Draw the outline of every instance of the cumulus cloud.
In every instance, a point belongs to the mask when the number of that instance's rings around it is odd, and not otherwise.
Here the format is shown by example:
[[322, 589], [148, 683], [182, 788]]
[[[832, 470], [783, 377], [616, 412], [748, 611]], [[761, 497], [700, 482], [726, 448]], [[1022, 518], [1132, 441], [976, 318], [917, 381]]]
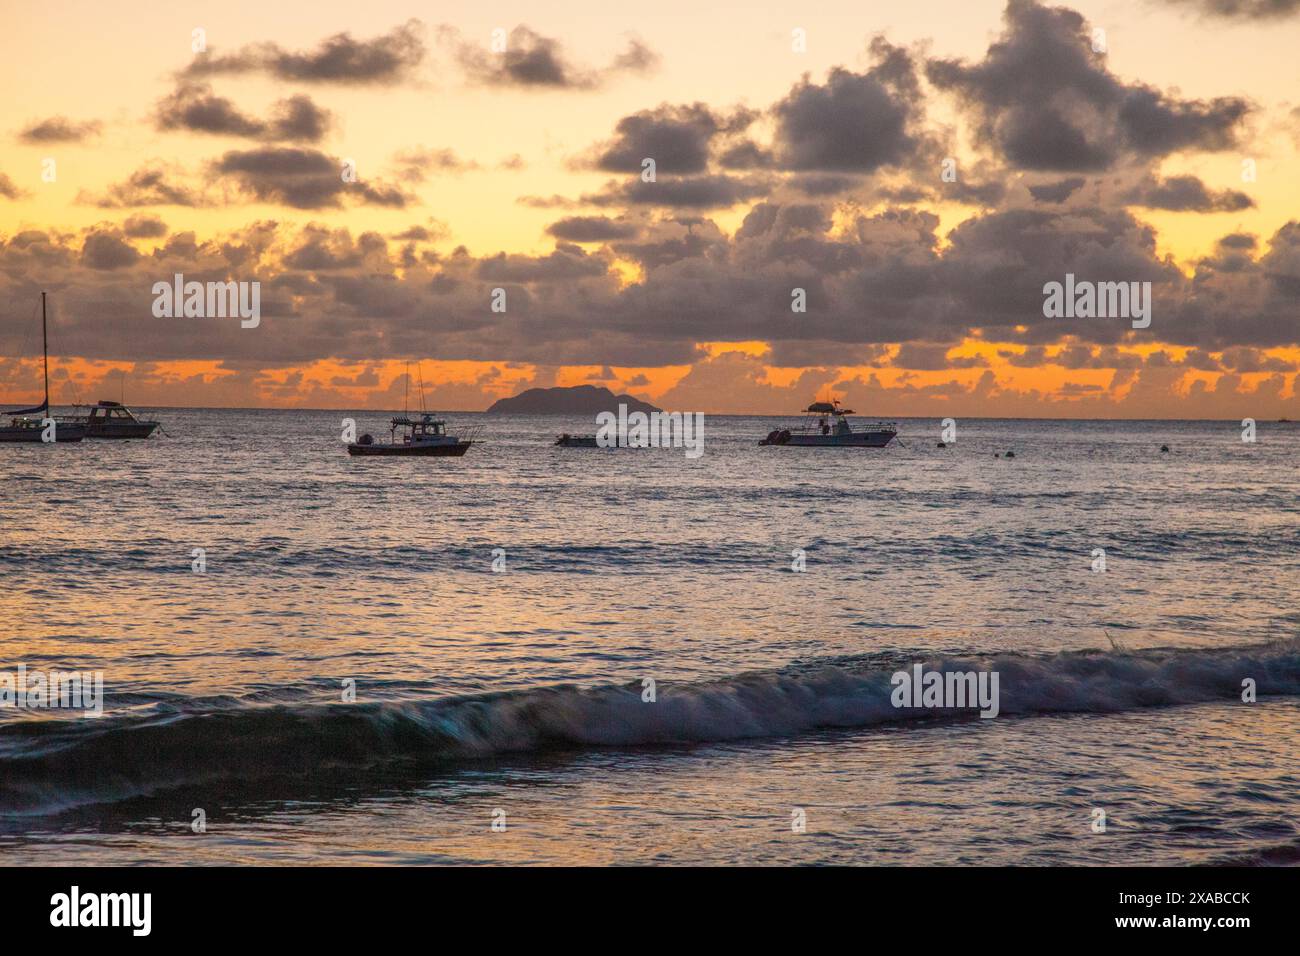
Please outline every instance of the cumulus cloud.
[[1294, 15], [1300, 11], [1300, 0], [1161, 0], [1166, 4], [1180, 8], [1194, 10], [1206, 16], [1245, 21], [1280, 20]]
[[148, 214], [141, 214], [128, 217], [122, 227], [123, 234], [129, 239], [146, 238], [159, 238], [165, 236], [168, 231], [168, 227], [164, 221], [156, 215]]
[[545, 231], [557, 239], [577, 243], [603, 242], [634, 237], [639, 231], [638, 226], [632, 222], [616, 220], [601, 216], [576, 216], [562, 219], [549, 225]]
[[0, 172], [0, 196], [10, 200], [14, 200], [25, 197], [28, 194], [23, 190], [19, 188], [7, 174]]
[[1236, 145], [1251, 104], [1236, 96], [1208, 100], [1185, 100], [1141, 84], [1127, 84], [1110, 72], [1103, 57], [1092, 50], [1091, 34], [1082, 15], [1068, 8], [1040, 6], [1032, 0], [1010, 0], [1004, 16], [1005, 30], [979, 63], [933, 57], [926, 65], [926, 74], [933, 86], [956, 95], [974, 121], [977, 140], [1016, 169], [1075, 172], [1104, 170], [1123, 160], [1157, 158], [1179, 150], [1201, 151], [1230, 149]]
[[279, 204], [299, 209], [324, 209], [342, 207], [344, 198], [359, 204], [403, 208], [414, 200], [411, 196], [394, 186], [360, 180], [353, 182], [344, 180], [342, 162], [316, 150], [285, 147], [265, 147], [256, 149], [228, 151], [210, 165], [214, 174], [230, 178], [250, 197], [258, 201]]
[[99, 135], [102, 130], [102, 123], [94, 120], [77, 122], [63, 116], [57, 116], [31, 123], [19, 133], [19, 140], [29, 144], [70, 143], [80, 143]]
[[775, 151], [780, 166], [792, 170], [873, 172], [883, 166], [897, 165], [916, 155], [921, 142], [918, 127], [923, 115], [923, 102], [913, 60], [908, 53], [876, 37], [871, 46], [876, 65], [861, 75], [839, 67], [831, 70], [824, 84], [815, 84], [806, 76], [773, 110], [776, 123]]
[[1255, 206], [1255, 202], [1248, 194], [1235, 190], [1211, 190], [1198, 177], [1190, 175], [1178, 175], [1162, 179], [1150, 178], [1128, 192], [1125, 198], [1128, 204], [1171, 211], [1220, 212], [1241, 211]]
[[140, 258], [140, 253], [124, 239], [120, 233], [110, 228], [102, 228], [92, 232], [84, 239], [81, 257], [82, 264], [96, 270], [111, 270], [125, 268], [135, 264]]
[[519, 25], [510, 32], [503, 51], [494, 51], [485, 43], [465, 40], [456, 29], [444, 26], [439, 31], [440, 40], [452, 50], [468, 81], [479, 85], [528, 89], [594, 90], [619, 74], [649, 72], [658, 65], [659, 56], [636, 38], [629, 39], [627, 48], [603, 68], [587, 68], [575, 64], [557, 39], [546, 37], [524, 25]]
[[412, 20], [380, 36], [359, 41], [346, 31], [327, 38], [311, 51], [289, 51], [272, 42], [247, 45], [230, 54], [220, 55], [215, 51], [200, 53], [182, 72], [182, 76], [195, 77], [263, 72], [283, 81], [327, 84], [392, 86], [411, 79], [427, 53], [419, 20]]
[[275, 104], [271, 118], [264, 120], [246, 115], [227, 98], [216, 95], [209, 84], [189, 81], [181, 83], [173, 93], [159, 102], [155, 111], [155, 122], [159, 130], [176, 130], [277, 141], [319, 142], [328, 132], [333, 122], [329, 111], [319, 107], [306, 95], [296, 95]]
[[210, 205], [202, 193], [178, 180], [179, 170], [156, 161], [145, 165], [131, 174], [125, 181], [110, 185], [102, 195], [96, 196], [84, 190], [78, 195], [78, 202], [96, 205], [102, 208], [129, 208], [168, 205], [195, 208]]
[[[69, 309], [123, 323], [139, 359], [219, 358], [237, 369], [329, 359], [356, 363], [341, 387], [352, 387], [379, 361], [408, 355], [435, 339], [442, 359], [600, 368], [695, 365], [675, 394], [684, 399], [725, 391], [729, 400], [799, 404], [848, 365], [875, 365], [918, 410], [958, 400], [969, 415], [1035, 399], [1031, 392], [1006, 397], [987, 359], [954, 346], [974, 340], [1003, 347], [994, 364], [1077, 370], [1065, 394], [1082, 403], [1098, 391], [1093, 373], [1108, 369], [1139, 401], [1200, 371], [1229, 375], [1295, 376], [1294, 361], [1269, 351], [1299, 345], [1300, 223], [1288, 223], [1270, 235], [1228, 231], [1196, 263], [1173, 262], [1141, 213], [1153, 208], [1203, 214], [1251, 208], [1251, 196], [1185, 175], [1163, 175], [1161, 158], [1174, 152], [1221, 148], [1237, 141], [1248, 106], [1239, 100], [1190, 100], [1116, 77], [1093, 51], [1078, 13], [1012, 0], [1003, 34], [976, 62], [942, 60], [873, 40], [867, 66], [801, 77], [767, 105], [664, 104], [611, 116], [607, 135], [569, 165], [609, 180], [581, 196], [519, 197], [523, 206], [558, 211], [544, 218], [554, 248], [530, 254], [450, 248], [448, 227], [423, 217], [377, 218], [376, 231], [356, 231], [330, 212], [363, 204], [402, 210], [415, 202], [411, 184], [487, 168], [446, 148], [413, 147], [394, 154], [384, 179], [345, 182], [341, 161], [313, 147], [310, 122], [296, 146], [273, 142], [279, 110], [262, 117], [240, 110], [192, 76], [159, 106], [174, 128], [258, 140], [220, 154], [195, 174], [154, 162], [85, 200], [107, 208], [264, 203], [313, 213], [308, 225], [261, 220], [228, 234], [172, 233], [157, 215], [131, 215], [119, 226], [96, 224], [77, 233], [29, 229], [0, 239], [0, 296], [58, 278]], [[138, 323], [151, 283], [178, 270], [197, 278], [262, 280], [265, 319], [256, 336], [234, 335], [214, 324], [177, 324], [160, 337]], [[1150, 281], [1154, 295], [1152, 327], [1138, 332], [1125, 320], [1045, 318], [1042, 286], [1069, 273], [1081, 281]], [[979, 146], [953, 183], [938, 177], [950, 136], [927, 118], [927, 98], [955, 96]], [[495, 84], [583, 88], [582, 74], [559, 48], [528, 39], [517, 49], [542, 54]], [[72, 317], [78, 346], [103, 357], [121, 354], [123, 337]], [[701, 342], [769, 342], [763, 357], [734, 352], [705, 361], [696, 350]], [[855, 401], [880, 399], [889, 391], [870, 375], [840, 382]], [[778, 389], [764, 378], [768, 365], [815, 369]], [[942, 221], [930, 202], [977, 207]], [[791, 290], [804, 289], [808, 312], [791, 316]], [[254, 68], [277, 75], [277, 59], [264, 49]], [[494, 288], [508, 292], [506, 313], [489, 308]], [[644, 158], [656, 159], [656, 182], [640, 178]], [[1187, 395], [1189, 411], [1216, 396]]]
[[608, 172], [640, 173], [644, 159], [653, 159], [657, 173], [682, 175], [702, 172], [708, 167], [713, 141], [722, 134], [742, 131], [757, 117], [753, 112], [742, 110], [730, 115], [720, 114], [700, 102], [687, 106], [665, 105], [624, 117], [616, 124], [614, 138], [596, 147], [595, 167]]

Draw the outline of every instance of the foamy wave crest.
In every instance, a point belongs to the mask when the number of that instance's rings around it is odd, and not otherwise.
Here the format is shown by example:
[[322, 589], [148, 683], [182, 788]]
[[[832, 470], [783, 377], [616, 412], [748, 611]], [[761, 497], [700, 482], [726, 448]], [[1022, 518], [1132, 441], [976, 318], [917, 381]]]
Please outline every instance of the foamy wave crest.
[[1243, 679], [1254, 679], [1259, 695], [1300, 695], [1300, 640], [1226, 650], [1166, 649], [1126, 653], [1066, 653], [1044, 657], [998, 656], [881, 662], [880, 658], [848, 658], [697, 683], [660, 682], [654, 703], [643, 701], [641, 684], [587, 688], [559, 686], [478, 696], [362, 704], [249, 704], [232, 708], [168, 704], [165, 712], [87, 720], [24, 720], [0, 726], [0, 805], [11, 812], [48, 812], [58, 806], [113, 800], [194, 784], [237, 782], [383, 764], [421, 764], [541, 750], [686, 744], [792, 735], [821, 728], [848, 728], [941, 719], [978, 719], [973, 712], [894, 708], [890, 675], [915, 663], [940, 671], [996, 671], [1000, 678], [1000, 712], [1003, 717], [1075, 712], [1098, 713], [1240, 698]]

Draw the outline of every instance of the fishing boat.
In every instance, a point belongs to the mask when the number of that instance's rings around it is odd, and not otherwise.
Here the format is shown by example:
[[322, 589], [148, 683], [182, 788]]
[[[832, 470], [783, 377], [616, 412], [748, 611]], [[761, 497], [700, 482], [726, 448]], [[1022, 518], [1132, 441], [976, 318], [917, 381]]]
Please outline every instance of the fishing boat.
[[48, 326], [46, 306], [46, 293], [42, 292], [41, 299], [44, 382], [44, 400], [40, 406], [3, 413], [11, 418], [9, 424], [0, 426], [0, 443], [20, 442], [69, 443], [82, 441], [86, 434], [86, 426], [76, 423], [61, 423], [50, 417], [48, 374]]
[[79, 411], [87, 406], [73, 405], [78, 411], [72, 416], [59, 418], [61, 428], [64, 422], [85, 425], [86, 437], [93, 439], [123, 439], [148, 438], [161, 423], [154, 421], [140, 420], [131, 409], [118, 402], [100, 401], [85, 413]]
[[842, 409], [838, 399], [826, 402], [814, 402], [804, 411], [805, 417], [801, 425], [791, 428], [774, 428], [759, 444], [763, 446], [880, 448], [888, 445], [897, 435], [897, 423], [875, 422], [853, 428], [847, 417], [856, 413], [849, 409]]
[[347, 445], [349, 456], [463, 456], [473, 444], [478, 443], [477, 435], [482, 426], [474, 426], [467, 430], [465, 438], [447, 433], [447, 423], [425, 412], [418, 420], [405, 415], [391, 419], [390, 441], [378, 442], [369, 434], [362, 435], [359, 440]]
[[437, 418], [426, 410], [421, 366], [419, 383], [421, 415], [414, 419], [409, 413], [410, 370], [408, 361], [405, 376], [406, 386], [403, 415], [391, 419], [390, 438], [389, 442], [378, 442], [369, 434], [362, 435], [359, 440], [348, 444], [348, 453], [352, 456], [392, 456], [459, 457], [464, 455], [472, 445], [481, 442], [477, 437], [483, 426], [471, 426], [460, 436], [448, 434], [446, 421]]

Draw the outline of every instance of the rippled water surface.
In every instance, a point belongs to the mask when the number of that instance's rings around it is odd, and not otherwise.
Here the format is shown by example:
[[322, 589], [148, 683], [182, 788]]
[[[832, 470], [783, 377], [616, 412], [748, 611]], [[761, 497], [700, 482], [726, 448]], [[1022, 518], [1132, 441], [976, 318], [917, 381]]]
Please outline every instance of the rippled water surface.
[[[1242, 443], [1239, 423], [958, 421], [958, 443], [941, 450], [936, 420], [900, 422], [902, 443], [881, 451], [758, 448], [775, 419], [708, 417], [705, 451], [558, 449], [549, 444], [559, 431], [594, 431], [591, 422], [548, 417], [451, 416], [454, 423], [483, 422], [485, 442], [461, 459], [349, 459], [338, 440], [344, 415], [378, 435], [384, 415], [340, 412], [163, 410], [165, 435], [143, 442], [0, 448], [0, 671], [63, 669], [104, 672], [103, 717], [0, 707], [0, 855], [16, 862], [337, 862], [1076, 863], [1291, 862], [1299, 845], [1300, 665], [1300, 426], [1261, 422], [1256, 443]], [[917, 664], [999, 672], [1003, 712], [995, 719], [900, 710], [889, 704], [890, 673]], [[1245, 678], [1257, 682], [1258, 703], [1240, 701]], [[195, 807], [207, 814], [207, 833], [190, 830]], [[1106, 833], [1092, 832], [1095, 809], [1107, 812]]]

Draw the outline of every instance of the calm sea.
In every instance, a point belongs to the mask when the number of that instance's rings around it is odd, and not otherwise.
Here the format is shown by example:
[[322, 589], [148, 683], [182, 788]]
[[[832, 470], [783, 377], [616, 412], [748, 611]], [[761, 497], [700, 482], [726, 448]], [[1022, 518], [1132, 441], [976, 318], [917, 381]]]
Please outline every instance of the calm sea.
[[[1300, 426], [1260, 422], [1255, 443], [1243, 443], [1240, 423], [958, 420], [956, 445], [940, 449], [938, 420], [902, 420], [901, 443], [884, 450], [803, 450], [756, 445], [780, 418], [706, 417], [704, 455], [692, 460], [681, 449], [591, 450], [552, 447], [557, 432], [594, 432], [590, 419], [452, 414], [452, 424], [483, 423], [485, 441], [460, 459], [349, 459], [339, 440], [344, 415], [378, 436], [387, 416], [371, 412], [160, 410], [166, 433], [146, 441], [0, 447], [0, 670], [103, 672], [103, 714], [0, 706], [0, 857], [11, 863], [793, 863], [1086, 864], [1294, 862], [1300, 859]], [[893, 707], [891, 674], [914, 666], [999, 674], [1000, 715]]]

